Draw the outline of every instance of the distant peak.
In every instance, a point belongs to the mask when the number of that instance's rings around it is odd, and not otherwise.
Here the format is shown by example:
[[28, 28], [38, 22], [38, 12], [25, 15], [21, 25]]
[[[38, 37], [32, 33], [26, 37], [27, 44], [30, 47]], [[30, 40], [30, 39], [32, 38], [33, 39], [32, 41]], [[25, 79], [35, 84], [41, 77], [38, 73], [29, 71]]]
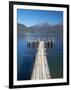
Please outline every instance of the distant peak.
[[43, 23], [39, 23], [33, 26], [37, 26], [38, 27], [39, 26], [50, 25], [46, 22], [41, 22]]

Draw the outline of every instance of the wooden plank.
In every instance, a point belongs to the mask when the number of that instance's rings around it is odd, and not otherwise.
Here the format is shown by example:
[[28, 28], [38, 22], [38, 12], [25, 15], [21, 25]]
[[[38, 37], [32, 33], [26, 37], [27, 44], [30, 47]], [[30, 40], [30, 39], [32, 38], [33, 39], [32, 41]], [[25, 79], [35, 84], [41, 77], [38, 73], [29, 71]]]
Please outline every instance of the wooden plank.
[[38, 47], [36, 56], [35, 60], [35, 64], [34, 65], [32, 74], [31, 79], [33, 80], [37, 80], [50, 79], [51, 78], [48, 64], [46, 56], [45, 48], [44, 45], [44, 41], [40, 41]]

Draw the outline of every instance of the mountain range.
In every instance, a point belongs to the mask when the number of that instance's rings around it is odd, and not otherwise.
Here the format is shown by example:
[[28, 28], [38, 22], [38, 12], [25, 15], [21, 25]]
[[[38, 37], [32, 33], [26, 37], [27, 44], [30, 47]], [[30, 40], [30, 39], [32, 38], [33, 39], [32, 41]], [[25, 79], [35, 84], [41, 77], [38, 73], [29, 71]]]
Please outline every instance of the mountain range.
[[18, 22], [17, 26], [17, 30], [19, 31], [17, 31], [19, 36], [25, 35], [23, 34], [28, 32], [31, 33], [39, 33], [37, 32], [42, 33], [40, 32], [44, 33], [42, 32], [49, 33], [62, 33], [63, 31], [63, 25], [62, 24], [52, 25], [49, 24], [45, 22], [46, 23], [39, 23], [30, 27], [25, 26], [27, 25], [19, 24]]

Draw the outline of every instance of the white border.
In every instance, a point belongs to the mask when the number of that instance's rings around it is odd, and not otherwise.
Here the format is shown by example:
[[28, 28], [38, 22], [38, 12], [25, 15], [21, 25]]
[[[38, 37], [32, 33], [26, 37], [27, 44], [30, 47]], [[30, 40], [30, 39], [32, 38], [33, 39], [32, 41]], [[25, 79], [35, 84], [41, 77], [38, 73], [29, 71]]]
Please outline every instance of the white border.
[[[67, 14], [66, 16], [67, 12], [67, 9], [66, 8], [56, 7], [50, 7], [36, 6], [21, 5], [15, 5], [13, 6], [14, 8], [14, 13], [13, 17], [14, 15], [13, 22], [13, 27], [14, 25], [13, 30], [13, 34], [14, 36], [13, 43], [14, 41], [13, 46], [14, 46], [13, 51], [13, 63], [14, 67], [13, 72], [13, 76], [14, 78], [13, 79], [14, 85], [24, 85], [35, 84], [50, 83], [57, 83], [66, 82], [67, 80], [67, 53], [66, 55], [67, 51]], [[63, 32], [64, 32], [63, 35], [63, 46], [64, 44], [63, 49], [63, 72], [64, 70], [63, 74], [63, 78], [61, 79], [55, 79], [41, 80], [29, 80], [21, 81], [17, 81], [17, 9], [26, 9], [41, 10], [48, 10], [59, 11], [63, 11], [64, 12], [63, 17], [63, 29], [64, 27]]]

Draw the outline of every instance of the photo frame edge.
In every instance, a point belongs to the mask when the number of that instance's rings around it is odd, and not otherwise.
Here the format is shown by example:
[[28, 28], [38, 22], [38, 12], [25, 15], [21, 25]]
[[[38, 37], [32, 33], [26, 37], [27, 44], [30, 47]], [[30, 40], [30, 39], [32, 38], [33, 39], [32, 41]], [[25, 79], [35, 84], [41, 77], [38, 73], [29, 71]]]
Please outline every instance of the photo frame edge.
[[[49, 86], [56, 86], [65, 85], [69, 85], [69, 5], [63, 4], [55, 4], [43, 3], [39, 3], [26, 2], [19, 2], [13, 1], [9, 1], [9, 86], [10, 90], [12, 88], [21, 88], [32, 87], [36, 87]], [[59, 8], [59, 6], [62, 7], [60, 6], [67, 8], [67, 82], [56, 83], [44, 84], [39, 84], [25, 85], [13, 85], [13, 6], [17, 4], [20, 5], [20, 4], [24, 5], [22, 3], [26, 4], [25, 5], [29, 4], [28, 5], [32, 4], [31, 5], [35, 4], [37, 6], [38, 3], [38, 6], [41, 5], [41, 6], [44, 5], [42, 6], [46, 5], [51, 6], [52, 5], [54, 7], [58, 6]]]

